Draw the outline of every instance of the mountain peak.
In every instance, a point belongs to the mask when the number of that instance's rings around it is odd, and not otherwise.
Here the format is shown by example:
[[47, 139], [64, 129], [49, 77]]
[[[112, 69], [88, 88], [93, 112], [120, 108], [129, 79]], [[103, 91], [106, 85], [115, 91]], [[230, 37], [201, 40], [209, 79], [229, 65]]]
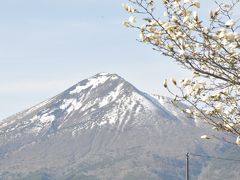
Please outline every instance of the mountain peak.
[[[71, 124], [73, 128], [77, 125], [85, 129], [106, 124], [118, 126], [117, 128], [123, 129], [130, 119], [134, 119], [133, 124], [144, 123], [141, 119], [146, 114], [161, 114], [168, 117], [167, 112], [164, 107], [157, 103], [154, 99], [137, 89], [132, 85], [116, 74], [101, 72], [87, 79], [81, 81], [67, 90], [56, 96], [15, 116], [10, 117], [5, 124], [0, 124], [0, 128], [4, 126], [7, 130], [11, 126], [14, 130], [18, 125], [18, 129], [23, 128], [26, 133], [31, 132], [38, 135], [41, 131], [44, 134], [51, 129], [51, 132], [55, 132], [59, 130], [63, 127], [67, 127]], [[24, 127], [29, 126], [29, 129]]]
[[91, 88], [92, 89], [97, 87], [102, 84], [103, 84], [107, 81], [112, 80], [122, 79], [121, 77], [116, 74], [107, 73], [105, 72], [101, 72], [103, 73], [99, 73], [91, 77], [80, 82], [76, 85], [71, 88], [74, 89], [70, 91], [70, 94], [74, 94], [79, 93], [84, 90]]
[[118, 74], [113, 73], [103, 72], [101, 72], [95, 75], [96, 76], [114, 76]]

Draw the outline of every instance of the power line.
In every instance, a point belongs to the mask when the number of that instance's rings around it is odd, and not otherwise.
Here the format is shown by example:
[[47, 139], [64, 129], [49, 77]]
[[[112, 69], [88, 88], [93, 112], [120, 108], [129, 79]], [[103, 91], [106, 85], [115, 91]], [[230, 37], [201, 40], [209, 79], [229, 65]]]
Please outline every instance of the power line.
[[225, 158], [213, 156], [203, 155], [191, 153], [189, 153], [190, 155], [200, 157], [208, 158], [221, 160], [230, 161], [240, 162], [240, 159], [235, 159]]
[[189, 159], [192, 159], [190, 158], [189, 157], [189, 156], [193, 156], [197, 157], [208, 158], [222, 160], [226, 161], [230, 161], [239, 162], [240, 164], [240, 159], [223, 158], [222, 157], [212, 156], [205, 155], [192, 153], [191, 153], [187, 153], [186, 156], [186, 168], [185, 166], [186, 172], [186, 177], [185, 175], [186, 180], [189, 180], [189, 169], [190, 171], [189, 166]]

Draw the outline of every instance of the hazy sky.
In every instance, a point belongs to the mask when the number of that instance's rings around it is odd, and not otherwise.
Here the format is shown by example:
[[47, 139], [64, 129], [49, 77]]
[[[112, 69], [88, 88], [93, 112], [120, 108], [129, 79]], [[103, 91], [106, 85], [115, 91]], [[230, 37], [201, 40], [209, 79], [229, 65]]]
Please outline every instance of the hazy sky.
[[138, 37], [138, 32], [131, 29], [124, 28], [121, 24], [124, 19], [127, 19], [128, 15], [122, 8], [121, 4], [127, 1], [113, 0], [89, 0], [85, 1], [79, 0], [42, 0], [38, 1], [30, 0], [0, 0], [0, 110], [0, 120], [19, 111], [23, 110], [59, 93], [83, 79], [87, 78], [99, 72], [104, 72], [117, 73], [140, 89], [146, 92], [167, 95], [166, 91], [162, 86], [162, 81], [166, 78], [174, 76], [181, 77], [187, 76], [181, 68], [167, 58], [153, 51], [150, 46], [144, 45], [136, 41]]

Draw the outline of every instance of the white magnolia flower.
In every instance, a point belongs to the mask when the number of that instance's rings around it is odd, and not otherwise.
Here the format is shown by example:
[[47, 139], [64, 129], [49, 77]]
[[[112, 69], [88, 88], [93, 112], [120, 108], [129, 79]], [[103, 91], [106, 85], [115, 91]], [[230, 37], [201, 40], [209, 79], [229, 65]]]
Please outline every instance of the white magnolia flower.
[[143, 32], [146, 28], [146, 26], [145, 25], [141, 25], [140, 30]]
[[191, 86], [188, 86], [185, 88], [186, 92], [187, 95], [191, 95], [193, 91], [193, 90]]
[[130, 16], [129, 18], [129, 22], [132, 24], [136, 23], [136, 17], [134, 16]]
[[192, 111], [190, 109], [186, 109], [185, 112], [189, 114], [192, 114]]
[[215, 110], [219, 112], [221, 111], [223, 107], [223, 103], [220, 102], [215, 105]]
[[209, 102], [210, 98], [209, 100], [209, 96], [206, 95], [202, 97], [201, 96], [201, 100], [204, 102]]
[[177, 8], [181, 5], [180, 4], [178, 1], [174, 1], [176, 2], [173, 2], [173, 6]]
[[232, 123], [225, 123], [224, 125], [226, 128], [231, 130], [234, 126], [234, 124]]
[[144, 33], [141, 32], [139, 35], [139, 37], [141, 41], [145, 41], [145, 37]]
[[166, 48], [171, 50], [172, 48], [173, 50], [173, 45], [172, 44], [168, 44], [166, 47]]
[[200, 8], [200, 2], [196, 1], [192, 4], [196, 7], [199, 8]]
[[179, 38], [183, 38], [184, 35], [183, 34], [181, 31], [179, 31], [176, 33], [176, 37]]
[[184, 86], [185, 86], [191, 83], [191, 80], [187, 78], [186, 78], [180, 83]]
[[233, 37], [237, 40], [239, 40], [240, 38], [240, 33], [235, 32], [234, 35], [236, 37]]
[[211, 30], [207, 27], [204, 27], [203, 30], [204, 33], [208, 34], [210, 31]]
[[192, 86], [194, 87], [192, 87], [194, 91], [197, 91], [203, 88], [204, 87], [203, 84], [199, 83], [197, 83]]
[[202, 135], [201, 138], [202, 139], [211, 139], [206, 135]]
[[209, 46], [213, 49], [215, 49], [219, 48], [218, 44], [212, 44]]
[[168, 12], [166, 10], [163, 14], [164, 16], [168, 16]]
[[162, 25], [164, 29], [165, 29], [169, 28], [167, 27], [171, 25], [167, 22], [164, 22]]
[[126, 27], [129, 27], [129, 22], [127, 21], [123, 21], [122, 25]]
[[220, 28], [216, 31], [221, 32], [225, 32], [226, 33], [227, 32], [226, 28]]
[[234, 110], [234, 107], [229, 107], [231, 108], [226, 109], [224, 113], [228, 116], [232, 114]]
[[211, 18], [214, 19], [216, 18], [217, 14], [217, 12], [216, 11], [212, 11], [211, 9], [210, 13], [209, 13]]
[[224, 39], [223, 39], [221, 43], [224, 45], [227, 45], [228, 44], [228, 40]]
[[182, 2], [187, 3], [193, 2], [190, 0], [185, 0]]
[[228, 45], [228, 48], [231, 50], [229, 51], [234, 51], [237, 46], [239, 46], [235, 43], [232, 43]]
[[225, 38], [230, 41], [236, 40], [235, 39], [235, 34], [232, 32], [228, 32], [230, 33], [225, 34]]
[[184, 56], [185, 54], [185, 50], [181, 49], [178, 50], [180, 56]]
[[218, 128], [214, 126], [214, 127], [211, 128], [214, 130], [218, 130]]
[[171, 20], [172, 22], [176, 22], [178, 20], [176, 16], [172, 16]]
[[195, 24], [193, 23], [191, 23], [188, 25], [189, 29], [193, 30], [195, 26]]
[[124, 3], [123, 2], [122, 7], [126, 10], [128, 10], [129, 5]]
[[170, 25], [168, 26], [167, 26], [165, 30], [170, 31], [174, 30], [176, 27], [175, 25]]
[[132, 13], [136, 12], [136, 9], [135, 9], [127, 4], [122, 4], [122, 6], [127, 12]]
[[227, 34], [223, 31], [222, 31], [218, 33], [218, 37], [221, 38], [225, 37], [226, 35]]
[[230, 19], [231, 20], [228, 20], [225, 24], [226, 27], [233, 27], [235, 24], [234, 20]]
[[188, 21], [189, 20], [189, 16], [187, 15], [188, 16], [184, 17], [183, 22], [184, 23]]
[[213, 113], [213, 109], [207, 109], [205, 112], [206, 115], [211, 115]]
[[240, 145], [240, 136], [238, 136], [236, 140], [236, 144], [239, 145]]

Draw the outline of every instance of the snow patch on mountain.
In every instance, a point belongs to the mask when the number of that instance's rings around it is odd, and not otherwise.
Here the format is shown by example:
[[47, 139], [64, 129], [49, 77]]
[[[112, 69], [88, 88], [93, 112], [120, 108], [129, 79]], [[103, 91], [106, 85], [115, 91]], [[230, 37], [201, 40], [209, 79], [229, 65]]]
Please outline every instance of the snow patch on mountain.
[[[42, 114], [36, 115], [31, 118], [30, 120], [25, 123], [25, 127], [26, 127], [31, 124], [34, 124], [34, 126], [29, 129], [29, 132], [32, 133], [36, 133], [38, 134], [41, 130], [50, 126], [51, 126], [51, 125], [56, 118], [54, 114], [48, 113], [44, 113]], [[24, 128], [24, 126], [21, 126], [21, 128]]]
[[62, 110], [66, 110], [68, 116], [72, 111], [80, 109], [82, 107], [82, 103], [81, 101], [77, 101], [77, 99], [65, 99], [64, 98], [63, 103], [64, 104], [60, 105], [60, 109]]
[[55, 119], [55, 116], [54, 115], [50, 115], [47, 113], [46, 113], [42, 115], [39, 120], [42, 124], [48, 124], [52, 123]]
[[[104, 83], [111, 78], [110, 74], [106, 73], [101, 73], [93, 77], [88, 79], [86, 84], [82, 85], [78, 85], [74, 90], [70, 91], [70, 94], [74, 94], [82, 92], [81, 91], [91, 87], [91, 88], [95, 88]], [[114, 76], [115, 79], [118, 77]]]
[[112, 91], [107, 95], [109, 96], [107, 96], [99, 102], [99, 107], [102, 107], [110, 103], [111, 102], [115, 101], [117, 98], [121, 93], [123, 89], [122, 89], [124, 85], [122, 82], [121, 84], [120, 84]]

